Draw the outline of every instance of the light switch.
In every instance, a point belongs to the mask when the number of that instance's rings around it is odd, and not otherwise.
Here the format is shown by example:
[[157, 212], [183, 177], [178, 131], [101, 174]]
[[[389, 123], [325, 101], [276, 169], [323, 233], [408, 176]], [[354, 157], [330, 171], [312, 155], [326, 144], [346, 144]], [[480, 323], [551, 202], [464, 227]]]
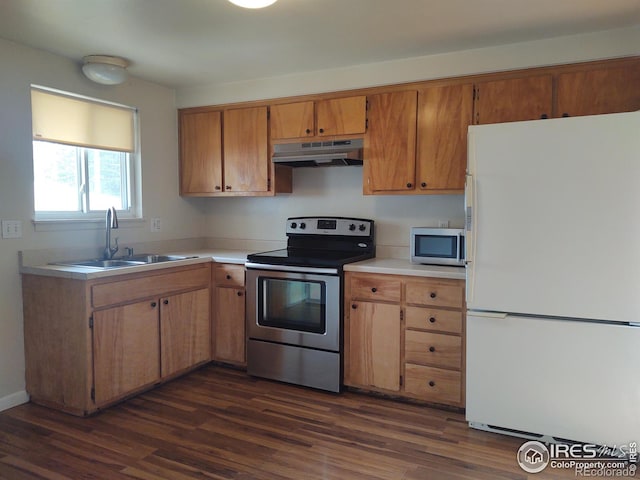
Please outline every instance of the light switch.
[[2, 220], [1, 224], [2, 228], [2, 238], [8, 239], [11, 238], [22, 238], [22, 222], [18, 220]]

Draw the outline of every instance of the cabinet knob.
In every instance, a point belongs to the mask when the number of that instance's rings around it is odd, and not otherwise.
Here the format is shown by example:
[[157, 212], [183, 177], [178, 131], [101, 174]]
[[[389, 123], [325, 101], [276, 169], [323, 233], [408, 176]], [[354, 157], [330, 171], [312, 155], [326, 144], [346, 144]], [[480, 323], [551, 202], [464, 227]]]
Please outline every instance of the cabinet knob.
[[228, 273], [226, 276], [227, 281], [228, 280], [232, 279], [231, 278], [231, 277]]
[[311, 131], [308, 127], [305, 131], [306, 134], [310, 134], [311, 132]]
[[157, 303], [155, 302], [151, 302], [150, 305], [153, 309], [154, 308], [157, 306]]
[[225, 188], [226, 190], [230, 190], [233, 188], [229, 185], [226, 185]]
[[430, 387], [434, 387], [435, 386], [435, 382], [433, 381], [429, 381], [428, 384]]
[[433, 352], [431, 353], [435, 352], [435, 347], [431, 346], [429, 348], [429, 352]]
[[221, 190], [221, 186], [217, 185], [213, 188], [215, 188], [215, 190]]
[[427, 184], [426, 182], [422, 182], [421, 185], [422, 188], [424, 188], [428, 185]]
[[434, 323], [436, 322], [436, 318], [434, 317], [430, 317], [429, 320], [430, 323]]
[[239, 297], [243, 295], [243, 292], [242, 291], [238, 291], [237, 293], [237, 297], [238, 295]]
[[324, 129], [322, 128], [320, 128], [319, 131], [319, 133], [324, 133]]
[[169, 303], [169, 301], [170, 300], [167, 299], [163, 300], [163, 304], [166, 305], [170, 304]]
[[376, 287], [372, 287], [371, 290], [374, 294], [375, 293], [377, 292], [377, 288]]
[[548, 115], [545, 113], [543, 113], [540, 117], [540, 119], [548, 119]]
[[565, 118], [570, 117], [569, 113], [565, 112], [562, 114], [562, 118], [563, 117]]
[[431, 292], [430, 294], [430, 298], [435, 299], [437, 295], [436, 292]]
[[352, 304], [351, 308], [353, 309], [357, 309], [357, 305], [356, 304]]
[[408, 182], [406, 185], [407, 188], [411, 188], [413, 186], [411, 182]]

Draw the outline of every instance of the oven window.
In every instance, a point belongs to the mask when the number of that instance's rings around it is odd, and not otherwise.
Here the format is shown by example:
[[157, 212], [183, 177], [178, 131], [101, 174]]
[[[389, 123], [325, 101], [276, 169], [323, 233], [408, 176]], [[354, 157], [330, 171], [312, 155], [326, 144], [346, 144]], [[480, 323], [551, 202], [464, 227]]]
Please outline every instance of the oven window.
[[259, 296], [262, 300], [259, 304], [258, 324], [262, 326], [322, 334], [326, 333], [326, 287], [324, 282], [314, 281], [281, 279], [262, 277], [258, 281]]
[[417, 235], [415, 242], [415, 255], [423, 257], [452, 258], [457, 258], [458, 247], [457, 244], [458, 236]]

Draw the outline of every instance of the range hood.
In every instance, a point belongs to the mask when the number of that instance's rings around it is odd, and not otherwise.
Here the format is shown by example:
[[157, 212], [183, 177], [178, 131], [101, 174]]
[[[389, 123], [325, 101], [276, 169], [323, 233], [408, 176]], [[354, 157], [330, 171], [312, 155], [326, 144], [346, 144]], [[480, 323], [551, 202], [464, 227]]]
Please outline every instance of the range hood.
[[293, 167], [297, 167], [345, 165], [363, 165], [362, 155], [363, 139], [351, 139], [349, 140], [342, 140], [310, 142], [286, 144], [278, 144], [274, 145], [274, 154], [272, 160], [277, 165], [284, 165]]

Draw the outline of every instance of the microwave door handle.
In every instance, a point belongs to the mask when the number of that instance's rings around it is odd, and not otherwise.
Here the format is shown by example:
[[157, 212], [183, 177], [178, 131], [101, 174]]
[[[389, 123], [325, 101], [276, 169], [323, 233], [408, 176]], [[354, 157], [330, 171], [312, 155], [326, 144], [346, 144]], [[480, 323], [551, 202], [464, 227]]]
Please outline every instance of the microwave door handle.
[[464, 236], [463, 233], [458, 233], [458, 240], [457, 247], [458, 245], [457, 252], [457, 259], [458, 265], [461, 261], [463, 256], [463, 240]]

